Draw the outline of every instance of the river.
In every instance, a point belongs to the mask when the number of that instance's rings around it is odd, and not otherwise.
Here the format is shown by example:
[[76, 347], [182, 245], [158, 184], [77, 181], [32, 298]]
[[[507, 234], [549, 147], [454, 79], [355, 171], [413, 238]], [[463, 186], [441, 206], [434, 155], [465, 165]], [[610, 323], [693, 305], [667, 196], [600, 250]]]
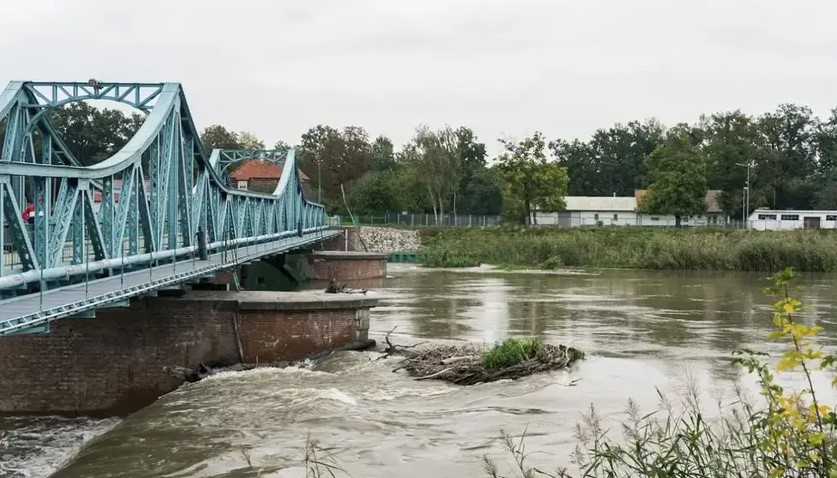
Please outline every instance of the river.
[[[49, 476], [56, 478], [109, 477], [257, 477], [303, 477], [304, 444], [310, 435], [353, 477], [482, 476], [482, 456], [492, 456], [505, 472], [511, 463], [498, 438], [502, 429], [518, 436], [525, 431], [532, 464], [547, 468], [569, 464], [568, 454], [576, 444], [573, 427], [592, 403], [609, 420], [616, 420], [631, 396], [647, 411], [658, 402], [655, 386], [668, 393], [687, 382], [696, 384], [711, 399], [730, 396], [735, 385], [748, 382], [728, 361], [734, 348], [777, 349], [766, 341], [772, 300], [762, 294], [765, 274], [677, 272], [607, 271], [557, 273], [424, 270], [410, 266], [392, 265], [384, 289], [370, 293], [382, 297], [382, 305], [373, 311], [371, 337], [378, 339], [394, 327], [393, 339], [398, 343], [471, 341], [491, 343], [509, 336], [538, 336], [585, 350], [587, 358], [571, 370], [470, 387], [458, 387], [431, 381], [418, 382], [392, 370], [398, 359], [381, 359], [373, 352], [342, 352], [316, 363], [285, 369], [260, 369], [242, 373], [226, 373], [183, 387], [124, 420], [0, 419], [0, 476], [27, 478]], [[809, 276], [799, 282], [805, 288], [797, 294], [812, 310], [805, 318], [827, 328], [822, 341], [835, 346], [837, 331], [833, 318], [837, 292], [832, 276]]]

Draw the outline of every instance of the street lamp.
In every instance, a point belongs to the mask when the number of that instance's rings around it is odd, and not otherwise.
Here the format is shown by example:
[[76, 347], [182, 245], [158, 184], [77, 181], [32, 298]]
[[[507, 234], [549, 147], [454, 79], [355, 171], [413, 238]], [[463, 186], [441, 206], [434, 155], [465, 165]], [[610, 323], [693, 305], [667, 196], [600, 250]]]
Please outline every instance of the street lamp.
[[746, 185], [742, 190], [742, 227], [747, 228], [747, 217], [749, 206], [748, 201], [749, 189]]
[[750, 170], [754, 163], [752, 159], [745, 164], [739, 163], [735, 164], [739, 166], [746, 167], [747, 169], [746, 183], [744, 189], [744, 198], [743, 198], [745, 210], [743, 211], [742, 216], [744, 219], [744, 226], [748, 229], [746, 221], [746, 218], [749, 213], [750, 201], [749, 189], [750, 183]]

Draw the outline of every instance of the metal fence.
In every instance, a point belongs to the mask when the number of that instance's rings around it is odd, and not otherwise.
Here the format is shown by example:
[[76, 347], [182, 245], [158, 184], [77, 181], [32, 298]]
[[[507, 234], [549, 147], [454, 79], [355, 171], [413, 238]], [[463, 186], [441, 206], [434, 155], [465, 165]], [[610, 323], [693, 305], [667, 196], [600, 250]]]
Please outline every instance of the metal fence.
[[[501, 221], [500, 216], [484, 215], [459, 215], [447, 214], [443, 215], [390, 213], [378, 215], [357, 215], [353, 218], [358, 224], [368, 226], [390, 226], [429, 227], [492, 227], [500, 225]], [[674, 219], [662, 218], [655, 220], [648, 220], [633, 222], [629, 224], [610, 220], [598, 221], [578, 219], [574, 218], [567, 224], [534, 224], [530, 227], [547, 228], [589, 228], [600, 227], [675, 228], [676, 224]], [[683, 227], [694, 228], [739, 229], [752, 228], [752, 224], [745, 223], [739, 220], [730, 220], [725, 223], [707, 224], [703, 223], [693, 224], [684, 221]], [[345, 215], [334, 215], [328, 217], [328, 225], [333, 227], [346, 226], [352, 226], [352, 217]]]
[[[488, 227], [500, 225], [500, 217], [489, 215], [460, 215], [446, 214], [442, 215], [402, 213], [390, 213], [381, 215], [357, 215], [353, 218], [361, 225], [389, 225], [417, 227]], [[352, 225], [352, 218], [348, 216], [331, 216], [332, 225]]]

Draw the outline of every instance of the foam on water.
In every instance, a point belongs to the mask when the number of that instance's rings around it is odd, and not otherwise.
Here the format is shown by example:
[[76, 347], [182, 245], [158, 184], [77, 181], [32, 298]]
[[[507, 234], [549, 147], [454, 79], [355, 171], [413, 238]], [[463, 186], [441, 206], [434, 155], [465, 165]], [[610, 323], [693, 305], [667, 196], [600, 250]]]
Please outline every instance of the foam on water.
[[12, 418], [0, 419], [0, 476], [7, 478], [43, 478], [48, 476], [59, 468], [74, 455], [89, 441], [113, 428], [121, 420], [117, 419], [95, 420], [86, 418], [70, 419], [55, 417], [40, 417], [38, 418]]

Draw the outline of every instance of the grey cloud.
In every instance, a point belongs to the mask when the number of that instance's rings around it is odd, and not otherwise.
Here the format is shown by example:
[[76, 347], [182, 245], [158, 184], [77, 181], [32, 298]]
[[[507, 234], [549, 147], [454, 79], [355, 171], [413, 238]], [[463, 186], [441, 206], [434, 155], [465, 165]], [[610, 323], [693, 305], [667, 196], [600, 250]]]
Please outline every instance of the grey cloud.
[[410, 139], [414, 125], [467, 124], [496, 151], [495, 139], [502, 136], [520, 137], [539, 129], [551, 137], [587, 137], [597, 127], [656, 115], [666, 123], [696, 120], [701, 113], [738, 109], [757, 114], [787, 100], [807, 104], [823, 115], [837, 102], [833, 93], [837, 64], [833, 59], [837, 34], [830, 24], [837, 13], [837, 5], [827, 0], [708, 0], [700, 2], [661, 0], [319, 0], [294, 1], [146, 0], [140, 7], [113, 1], [0, 0], [0, 84], [13, 79], [85, 79], [182, 81], [197, 121], [203, 126], [217, 122], [237, 130], [251, 130], [271, 143], [277, 139], [294, 140], [312, 124], [361, 125], [374, 134], [388, 134], [398, 142]]

